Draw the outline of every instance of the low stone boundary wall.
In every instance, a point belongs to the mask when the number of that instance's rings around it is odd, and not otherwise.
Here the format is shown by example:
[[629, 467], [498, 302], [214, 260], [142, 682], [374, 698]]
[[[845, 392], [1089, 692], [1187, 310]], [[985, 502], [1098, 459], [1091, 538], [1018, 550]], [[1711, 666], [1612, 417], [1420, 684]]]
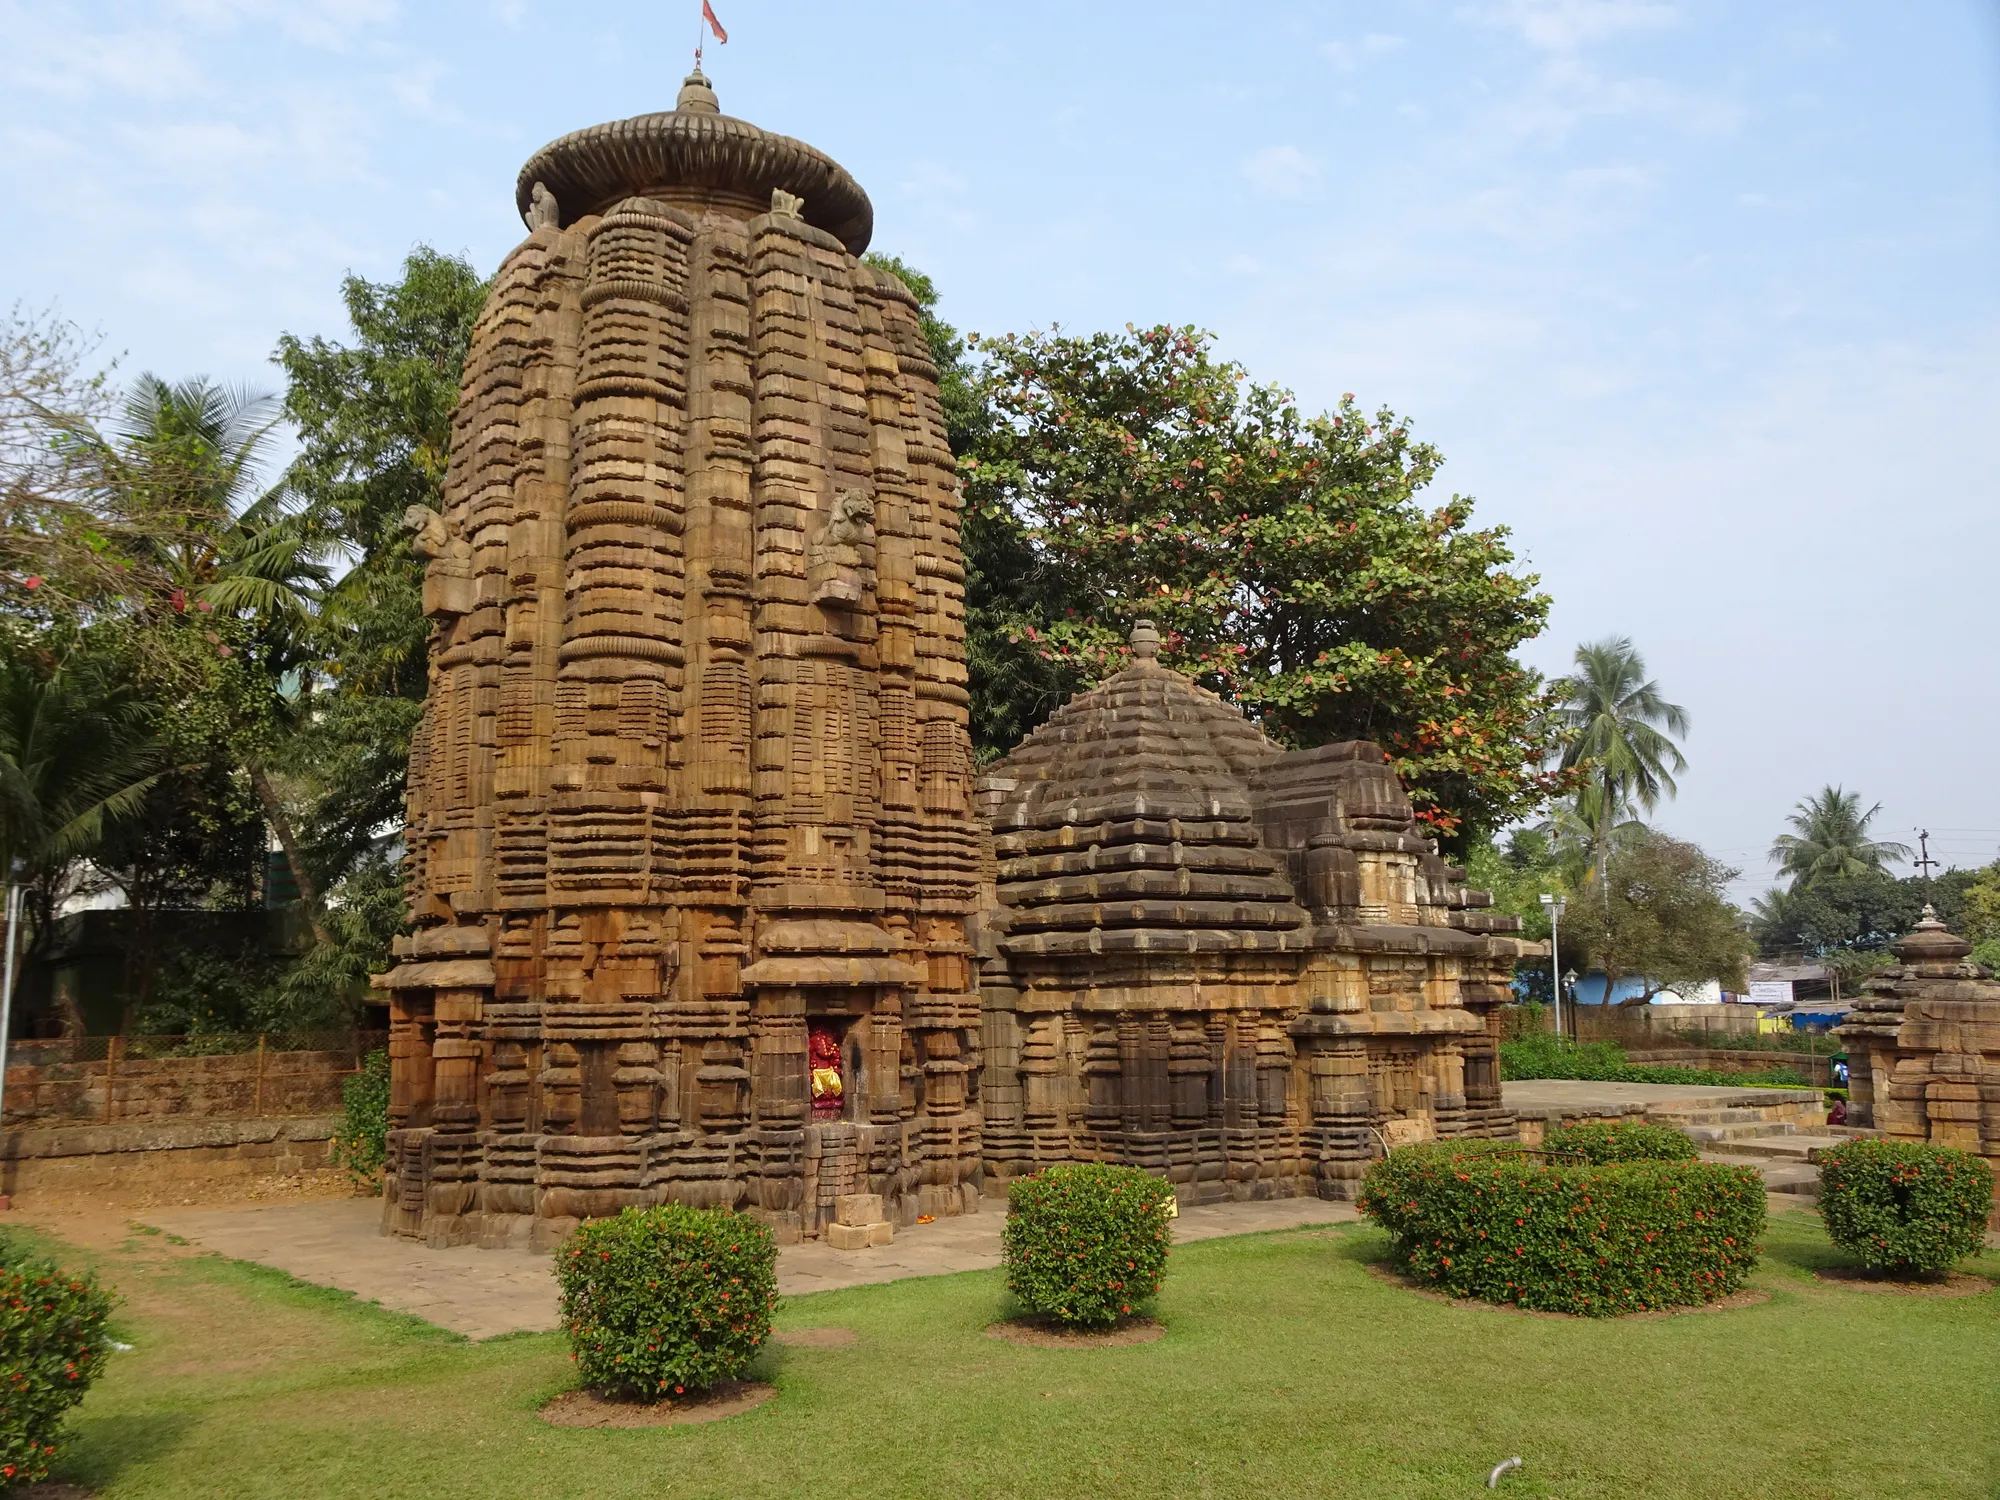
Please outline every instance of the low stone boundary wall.
[[1830, 1056], [1805, 1053], [1723, 1048], [1683, 1048], [1626, 1049], [1626, 1061], [1631, 1064], [1693, 1068], [1736, 1074], [1750, 1074], [1785, 1069], [1799, 1073], [1815, 1087], [1833, 1087]]
[[8, 1050], [4, 1126], [9, 1129], [85, 1123], [286, 1117], [332, 1113], [342, 1108], [342, 1087], [369, 1049], [384, 1044], [377, 1033], [344, 1036], [243, 1037], [85, 1037], [73, 1041], [15, 1042]]
[[0, 1194], [12, 1196], [171, 1187], [174, 1183], [289, 1175], [327, 1164], [329, 1143], [342, 1121], [337, 1113], [285, 1118], [155, 1121], [10, 1130], [0, 1139]]

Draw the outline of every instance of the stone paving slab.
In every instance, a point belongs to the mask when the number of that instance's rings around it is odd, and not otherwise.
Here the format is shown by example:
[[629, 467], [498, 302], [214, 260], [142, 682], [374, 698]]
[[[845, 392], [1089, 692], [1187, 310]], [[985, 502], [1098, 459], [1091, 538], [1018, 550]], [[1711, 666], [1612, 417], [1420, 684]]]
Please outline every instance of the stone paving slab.
[[[439, 1249], [379, 1234], [379, 1202], [348, 1199], [246, 1208], [149, 1211], [139, 1221], [219, 1254], [279, 1269], [303, 1281], [333, 1287], [478, 1339], [511, 1332], [555, 1329], [557, 1297], [550, 1256], [469, 1246]], [[872, 1249], [839, 1251], [816, 1241], [780, 1248], [779, 1292], [792, 1295], [998, 1267], [1004, 1206], [988, 1199], [982, 1212], [897, 1230], [894, 1244]], [[1173, 1226], [1176, 1243], [1348, 1221], [1359, 1217], [1351, 1205], [1309, 1198], [1187, 1207]]]

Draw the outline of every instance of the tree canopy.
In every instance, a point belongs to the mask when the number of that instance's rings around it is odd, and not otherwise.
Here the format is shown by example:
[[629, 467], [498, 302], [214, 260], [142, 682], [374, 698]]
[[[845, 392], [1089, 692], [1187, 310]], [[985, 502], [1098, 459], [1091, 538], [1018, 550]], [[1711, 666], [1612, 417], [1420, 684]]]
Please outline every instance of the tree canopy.
[[1781, 873], [1790, 877], [1795, 892], [1830, 880], [1849, 879], [1880, 871], [1885, 864], [1909, 859], [1912, 851], [1904, 844], [1872, 839], [1868, 828], [1881, 809], [1879, 801], [1863, 812], [1860, 794], [1831, 785], [1799, 802], [1787, 820], [1792, 830], [1775, 838], [1769, 856], [1780, 865]]
[[1713, 980], [1726, 990], [1741, 992], [1753, 944], [1723, 893], [1738, 872], [1712, 859], [1696, 846], [1651, 830], [1610, 854], [1598, 887], [1569, 906], [1561, 928], [1565, 951], [1606, 974], [1608, 995], [1626, 977], [1640, 977], [1646, 983], [1640, 994], [1619, 1003], [1641, 1005], [1665, 990], [1681, 991]]
[[1300, 747], [1359, 737], [1383, 744], [1431, 831], [1451, 844], [1536, 809], [1557, 782], [1543, 767], [1555, 748], [1543, 685], [1511, 653], [1544, 626], [1549, 600], [1514, 563], [1505, 528], [1473, 528], [1471, 500], [1459, 495], [1429, 506], [1421, 499], [1443, 460], [1392, 411], [1365, 412], [1350, 395], [1330, 414], [1306, 417], [1288, 393], [1214, 357], [1209, 335], [1167, 326], [1077, 337], [1051, 331], [981, 341], [978, 387], [990, 412], [962, 459], [969, 551], [987, 571], [968, 600], [969, 631], [988, 637], [974, 657], [975, 720], [995, 753], [1068, 694], [1124, 667], [1128, 632], [1140, 617], [1157, 621], [1166, 640], [1160, 657], [1235, 704], [1279, 743]]

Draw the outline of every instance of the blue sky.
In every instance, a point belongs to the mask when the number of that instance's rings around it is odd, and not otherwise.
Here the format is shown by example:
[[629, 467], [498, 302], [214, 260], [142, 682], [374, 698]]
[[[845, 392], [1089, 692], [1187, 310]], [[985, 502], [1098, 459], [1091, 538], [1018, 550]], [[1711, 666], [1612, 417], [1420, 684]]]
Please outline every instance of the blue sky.
[[[724, 110], [814, 142], [851, 168], [877, 204], [877, 244], [933, 273], [952, 321], [983, 332], [1173, 321], [1214, 329], [1225, 352], [1319, 406], [1347, 391], [1405, 412], [1448, 457], [1442, 484], [1477, 497], [1482, 521], [1506, 524], [1556, 600], [1551, 629], [1527, 659], [1558, 670], [1577, 640], [1629, 633], [1695, 723], [1681, 795], [1658, 821], [1746, 868], [1741, 892], [1762, 887], [1764, 849], [1795, 799], [1831, 780], [1882, 800], [1884, 833], [1925, 825], [1961, 864], [2000, 850], [1994, 619], [2000, 372], [2000, 8], [1973, 0], [1842, 3], [1562, 0], [1349, 4], [790, 4], [715, 0], [733, 40], [708, 55]], [[340, 275], [385, 278], [419, 241], [493, 265], [522, 234], [510, 193], [518, 165], [545, 140], [577, 126], [670, 105], [693, 42], [698, 5], [206, 0], [88, 5], [0, 0], [0, 171], [15, 214], [0, 250], [0, 300], [57, 305], [140, 368], [276, 387], [268, 357], [279, 332], [341, 334]]]

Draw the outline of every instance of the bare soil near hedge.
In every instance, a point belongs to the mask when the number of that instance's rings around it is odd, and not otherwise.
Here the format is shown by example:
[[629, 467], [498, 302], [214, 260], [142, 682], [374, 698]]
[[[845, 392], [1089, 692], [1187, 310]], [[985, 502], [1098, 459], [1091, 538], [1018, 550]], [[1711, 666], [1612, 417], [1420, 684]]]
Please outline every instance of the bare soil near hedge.
[[[554, 1428], [540, 1409], [576, 1383], [560, 1336], [514, 1335], [477, 1343], [279, 1274], [134, 1236], [84, 1253], [124, 1297], [116, 1333], [131, 1344], [74, 1416], [78, 1439], [55, 1476], [102, 1497], [316, 1496], [316, 1500], [679, 1496], [767, 1500], [953, 1496], [1065, 1500], [1069, 1497], [1475, 1497], [1494, 1463], [1518, 1453], [1526, 1465], [1502, 1483], [1514, 1495], [1667, 1500], [1844, 1500], [1896, 1495], [1990, 1500], [1995, 1469], [1991, 1373], [2000, 1367], [2000, 1290], [1959, 1298], [1860, 1295], [1814, 1277], [1842, 1260], [1808, 1212], [1775, 1218], [1750, 1285], [1769, 1300], [1718, 1315], [1606, 1320], [1512, 1317], [1413, 1295], [1369, 1275], [1388, 1239], [1368, 1226], [1210, 1240], [1177, 1249], [1153, 1312], [1167, 1331], [1156, 1343], [1091, 1351], [1018, 1347], [984, 1333], [1009, 1311], [999, 1272], [976, 1272], [786, 1299], [778, 1328], [854, 1330], [850, 1347], [771, 1346], [747, 1375], [776, 1386], [778, 1398], [722, 1421], [660, 1428]], [[2000, 1283], [2000, 1256], [1989, 1253], [1961, 1269]]]

